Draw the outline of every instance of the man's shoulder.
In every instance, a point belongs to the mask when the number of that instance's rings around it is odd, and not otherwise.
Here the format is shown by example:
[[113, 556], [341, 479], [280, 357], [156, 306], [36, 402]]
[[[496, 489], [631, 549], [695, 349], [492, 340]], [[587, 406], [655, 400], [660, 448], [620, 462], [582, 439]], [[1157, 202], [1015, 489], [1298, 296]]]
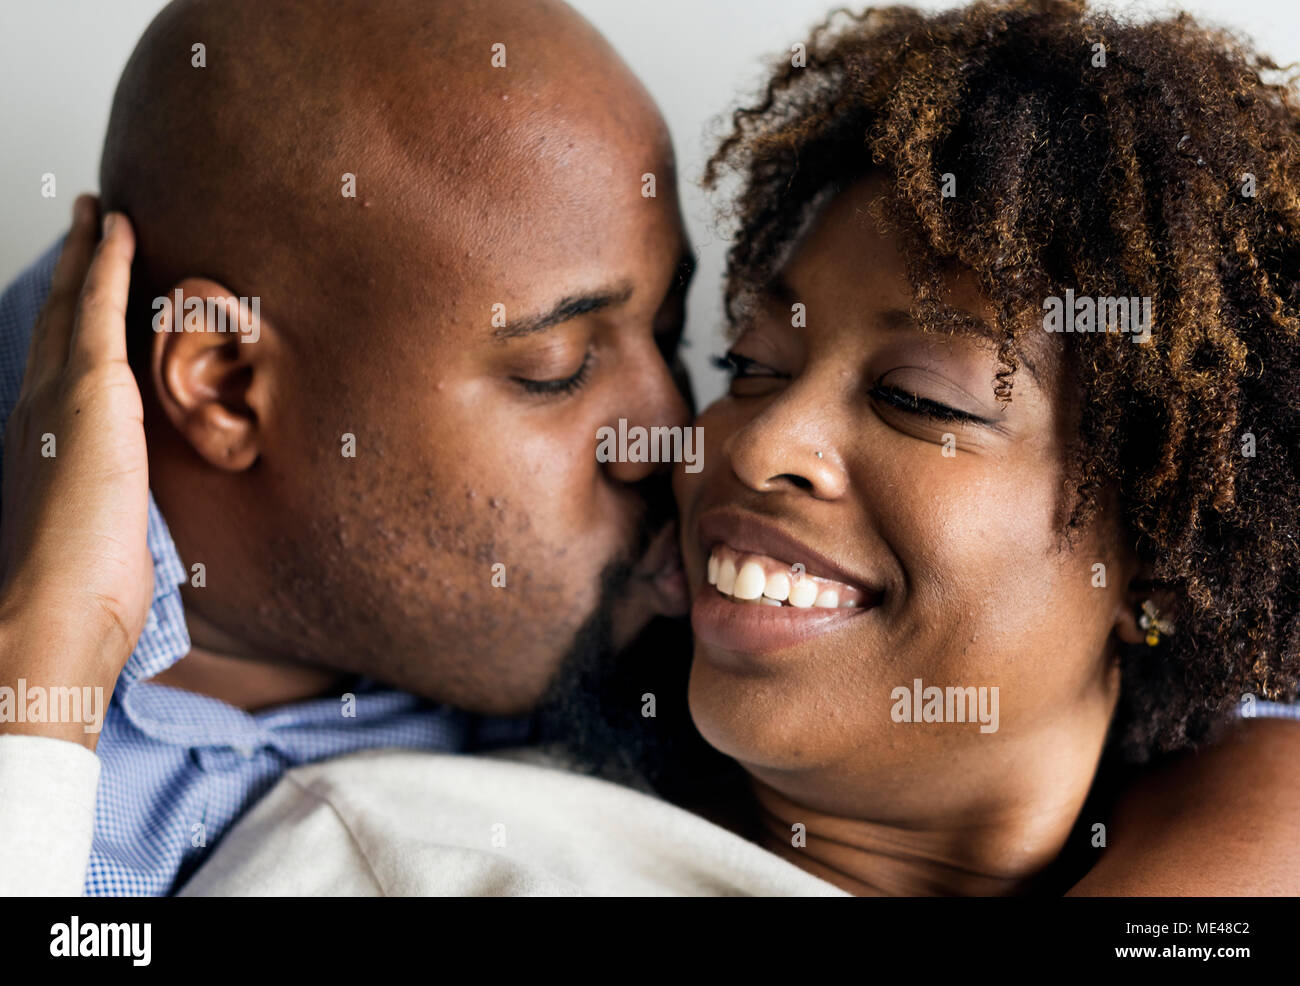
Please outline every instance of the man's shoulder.
[[12, 331], [20, 332], [24, 337], [30, 334], [31, 328], [49, 292], [55, 267], [65, 238], [61, 238], [49, 247], [16, 276], [0, 293], [0, 334], [7, 338]]
[[20, 387], [32, 328], [49, 292], [55, 266], [62, 247], [63, 237], [58, 240], [26, 268], [0, 293], [0, 426], [6, 419]]

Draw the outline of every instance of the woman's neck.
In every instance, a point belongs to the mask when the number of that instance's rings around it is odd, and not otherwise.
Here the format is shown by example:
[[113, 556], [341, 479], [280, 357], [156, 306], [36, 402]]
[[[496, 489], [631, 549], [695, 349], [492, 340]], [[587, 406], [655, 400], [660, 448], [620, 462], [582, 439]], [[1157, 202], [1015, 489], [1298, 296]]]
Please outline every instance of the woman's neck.
[[762, 845], [808, 872], [858, 896], [998, 896], [1042, 892], [1063, 892], [1079, 874], [1064, 873], [1074, 868], [1074, 861], [1063, 859], [1063, 850], [1075, 829], [1088, 791], [1088, 778], [1076, 778], [1080, 783], [1008, 791], [1005, 798], [983, 798], [978, 805], [952, 806], [949, 810], [906, 819], [892, 816], [886, 821], [811, 810], [760, 779], [750, 776], [755, 828], [748, 834]]

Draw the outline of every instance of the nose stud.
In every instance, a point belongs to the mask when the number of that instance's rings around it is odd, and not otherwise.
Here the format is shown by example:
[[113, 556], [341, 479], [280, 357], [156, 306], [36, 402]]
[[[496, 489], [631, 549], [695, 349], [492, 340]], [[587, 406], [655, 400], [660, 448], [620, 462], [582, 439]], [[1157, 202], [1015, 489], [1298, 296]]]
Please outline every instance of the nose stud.
[[820, 451], [816, 451], [816, 455], [819, 459], [823, 458], [823, 453]]

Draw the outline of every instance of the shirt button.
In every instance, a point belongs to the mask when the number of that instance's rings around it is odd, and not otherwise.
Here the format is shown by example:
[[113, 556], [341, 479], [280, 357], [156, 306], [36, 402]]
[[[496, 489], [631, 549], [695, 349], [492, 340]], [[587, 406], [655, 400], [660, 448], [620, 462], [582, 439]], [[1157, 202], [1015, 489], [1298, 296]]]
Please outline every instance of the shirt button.
[[252, 760], [255, 755], [255, 751], [253, 748], [245, 746], [236, 746], [232, 748], [237, 754], [245, 760]]

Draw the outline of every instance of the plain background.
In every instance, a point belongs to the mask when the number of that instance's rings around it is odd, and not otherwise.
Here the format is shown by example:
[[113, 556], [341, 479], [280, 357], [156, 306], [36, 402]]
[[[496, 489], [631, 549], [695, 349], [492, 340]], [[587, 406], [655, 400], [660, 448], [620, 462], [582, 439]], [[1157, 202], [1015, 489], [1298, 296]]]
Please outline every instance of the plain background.
[[[96, 190], [99, 155], [117, 77], [143, 29], [163, 5], [163, 0], [0, 0], [0, 132], [5, 135], [0, 147], [0, 283], [6, 284], [66, 228], [72, 201], [81, 190]], [[614, 44], [661, 105], [677, 146], [684, 213], [700, 258], [700, 271], [690, 299], [686, 358], [703, 404], [722, 392], [722, 376], [709, 365], [709, 356], [722, 351], [721, 276], [726, 246], [715, 220], [718, 206], [697, 187], [703, 163], [719, 135], [726, 112], [756, 91], [772, 58], [781, 56], [836, 4], [830, 0], [571, 0]], [[1282, 64], [1300, 57], [1300, 5], [1294, 0], [1196, 0], [1177, 5], [1206, 20], [1243, 31]], [[1109, 3], [1112, 9], [1158, 12], [1174, 8], [1168, 5]], [[55, 173], [58, 195], [51, 200], [40, 196], [42, 174]], [[943, 9], [955, 4], [922, 1], [914, 6]]]

